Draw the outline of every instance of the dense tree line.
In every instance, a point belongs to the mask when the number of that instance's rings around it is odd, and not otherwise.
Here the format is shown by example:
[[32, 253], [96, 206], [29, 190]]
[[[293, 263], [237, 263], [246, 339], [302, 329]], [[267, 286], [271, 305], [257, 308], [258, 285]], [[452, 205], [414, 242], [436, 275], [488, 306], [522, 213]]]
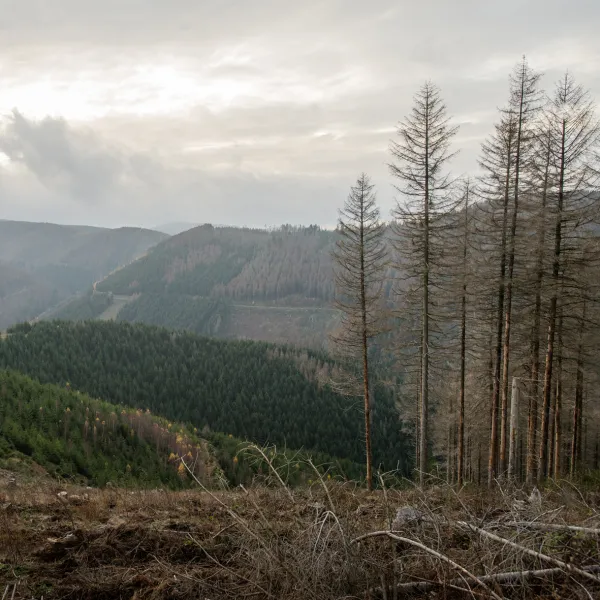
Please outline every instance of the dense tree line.
[[113, 301], [113, 297], [112, 293], [94, 293], [90, 292], [76, 299], [54, 312], [52, 317], [58, 319], [71, 320], [76, 321], [94, 319], [98, 317], [112, 305]]
[[[200, 430], [205, 428], [261, 443], [273, 443], [291, 448], [320, 451], [336, 457], [362, 462], [364, 433], [354, 400], [339, 395], [322, 382], [338, 367], [323, 355], [255, 342], [229, 342], [142, 325], [104, 322], [42, 322], [29, 327], [17, 327], [0, 346], [0, 365], [22, 371], [44, 382], [63, 384], [68, 381], [77, 389], [112, 402], [148, 409], [167, 418], [191, 423]], [[374, 465], [405, 470], [410, 461], [410, 450], [404, 437], [393, 394], [383, 386], [376, 385], [371, 426], [377, 438], [373, 445]]]
[[[231, 302], [223, 298], [200, 297], [171, 293], [158, 294], [146, 293], [125, 305], [118, 313], [117, 320], [132, 323], [143, 323], [175, 329], [186, 329], [192, 332], [203, 335], [215, 335], [219, 334], [222, 324], [228, 321], [231, 311]], [[60, 315], [59, 318], [74, 319]]]
[[166, 485], [175, 489], [191, 483], [191, 478], [179, 467], [180, 463], [175, 457], [184, 456], [198, 478], [209, 484], [216, 465], [205, 443], [181, 426], [153, 416], [148, 412], [124, 407], [93, 399], [86, 395], [70, 389], [70, 384], [59, 386], [39, 383], [19, 373], [0, 370], [0, 463], [9, 466], [16, 459], [30, 458], [53, 475], [101, 486], [109, 481], [121, 485]]
[[[181, 464], [182, 458], [197, 479], [209, 487], [219, 486], [226, 482], [231, 485], [250, 484], [258, 477], [264, 480], [273, 474], [264, 457], [247, 442], [233, 436], [204, 429], [202, 433], [152, 414], [148, 411], [111, 404], [73, 390], [70, 383], [61, 386], [39, 383], [15, 371], [0, 371], [0, 467], [31, 469], [29, 460], [53, 475], [79, 482], [102, 486], [109, 482], [122, 486], [164, 486], [174, 489], [196, 485], [187, 468]], [[291, 486], [309, 482], [317, 476], [307, 461], [308, 454], [290, 449], [266, 448], [267, 457]], [[346, 459], [335, 459], [323, 453], [311, 452], [310, 457], [320, 473], [331, 477], [360, 479], [363, 475], [362, 466]]]

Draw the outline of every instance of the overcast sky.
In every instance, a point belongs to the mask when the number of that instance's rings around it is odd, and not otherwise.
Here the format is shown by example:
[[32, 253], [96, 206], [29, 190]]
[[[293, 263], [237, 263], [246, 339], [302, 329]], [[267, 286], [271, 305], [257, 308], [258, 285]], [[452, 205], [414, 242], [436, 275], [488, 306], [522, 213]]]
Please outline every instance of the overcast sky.
[[352, 183], [363, 169], [373, 177], [385, 218], [393, 205], [394, 193], [386, 166], [388, 145], [397, 122], [409, 111], [414, 92], [428, 78], [440, 87], [450, 113], [460, 127], [454, 146], [461, 151], [451, 166], [455, 174], [475, 171], [479, 144], [490, 131], [497, 111], [507, 98], [507, 75], [524, 53], [533, 67], [545, 72], [544, 85], [548, 90], [567, 68], [600, 99], [600, 2], [596, 0], [369, 0], [31, 0], [0, 0], [0, 112], [4, 118], [0, 142], [0, 218], [116, 226], [151, 226], [173, 221], [259, 226], [286, 223], [332, 225]]

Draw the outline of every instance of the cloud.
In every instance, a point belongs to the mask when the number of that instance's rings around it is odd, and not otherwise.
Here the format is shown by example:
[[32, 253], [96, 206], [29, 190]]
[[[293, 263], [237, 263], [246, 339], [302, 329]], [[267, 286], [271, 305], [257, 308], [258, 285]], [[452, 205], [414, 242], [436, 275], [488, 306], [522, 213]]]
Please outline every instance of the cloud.
[[83, 202], [92, 202], [101, 200], [113, 191], [125, 173], [125, 165], [121, 156], [104, 147], [93, 133], [84, 131], [76, 131], [70, 128], [64, 119], [46, 118], [40, 121], [29, 120], [15, 109], [5, 126], [3, 133], [0, 137], [0, 150], [13, 162], [22, 164], [46, 186], [53, 191], [69, 194]]
[[549, 88], [568, 66], [580, 82], [600, 96], [600, 42], [595, 30], [600, 14], [600, 4], [591, 0], [507, 0], [501, 4], [469, 0], [399, 3], [393, 0], [308, 0], [294, 3], [277, 0], [173, 0], [164, 3], [151, 0], [57, 0], [51, 4], [37, 0], [0, 0], [0, 32], [6, 50], [0, 58], [0, 113], [9, 113], [0, 148], [12, 161], [1, 177], [5, 199], [3, 211], [19, 218], [80, 221], [116, 225], [188, 220], [243, 224], [276, 224], [283, 221], [332, 223], [350, 185], [361, 171], [367, 171], [377, 185], [384, 215], [395, 201], [386, 163], [395, 125], [410, 109], [413, 93], [429, 77], [440, 86], [450, 113], [461, 126], [455, 145], [462, 150], [451, 166], [455, 174], [476, 170], [479, 145], [492, 128], [497, 108], [506, 102], [508, 73], [524, 52], [534, 67], [547, 71], [544, 83]]
[[16, 111], [8, 121], [0, 138], [0, 149], [9, 159], [11, 167], [5, 168], [0, 182], [2, 197], [9, 200], [4, 205], [4, 218], [23, 218], [23, 211], [34, 215], [41, 220], [114, 226], [124, 223], [149, 227], [167, 219], [259, 226], [290, 222], [297, 224], [308, 222], [328, 223], [335, 222], [335, 208], [347, 183], [341, 178], [298, 174], [292, 171], [281, 174], [256, 175], [249, 170], [236, 169], [227, 164], [221, 168], [213, 155], [210, 166], [188, 165], [182, 162], [164, 161], [148, 152], [144, 153], [108, 144], [92, 132], [72, 127], [63, 119], [46, 118], [40, 121], [30, 120]]

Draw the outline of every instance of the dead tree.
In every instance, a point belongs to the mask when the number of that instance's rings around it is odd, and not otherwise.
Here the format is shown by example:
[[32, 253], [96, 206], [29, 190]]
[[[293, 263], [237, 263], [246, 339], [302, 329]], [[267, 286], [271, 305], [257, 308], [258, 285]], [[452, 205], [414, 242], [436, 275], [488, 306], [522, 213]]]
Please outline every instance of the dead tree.
[[594, 189], [599, 174], [593, 169], [600, 129], [595, 113], [595, 106], [587, 91], [575, 83], [573, 77], [567, 73], [557, 86], [545, 114], [550, 134], [551, 168], [553, 172], [553, 196], [557, 199], [554, 208], [554, 229], [550, 300], [547, 318], [548, 328], [542, 401], [541, 427], [539, 444], [537, 477], [540, 481], [548, 475], [548, 443], [555, 343], [559, 298], [561, 265], [564, 258], [564, 231], [566, 216], [574, 210], [583, 210], [588, 204], [586, 200]]
[[509, 367], [513, 297], [513, 283], [515, 275], [516, 241], [519, 212], [519, 200], [524, 188], [528, 183], [521, 172], [526, 168], [534, 146], [534, 122], [540, 105], [540, 94], [538, 90], [539, 75], [529, 67], [524, 56], [522, 61], [515, 69], [510, 79], [509, 118], [514, 115], [515, 125], [514, 157], [513, 172], [514, 182], [512, 186], [513, 203], [510, 227], [508, 231], [506, 282], [504, 288], [504, 332], [502, 364], [500, 436], [499, 461], [499, 469], [502, 474], [506, 472], [507, 448]]
[[[490, 215], [492, 233], [499, 233], [498, 245], [491, 246], [491, 252], [498, 256], [498, 272], [496, 299], [495, 334], [495, 344], [493, 354], [493, 386], [490, 417], [490, 435], [488, 461], [488, 485], [492, 485], [498, 469], [499, 443], [499, 425], [505, 306], [505, 296], [509, 205], [513, 183], [514, 150], [516, 134], [516, 120], [513, 112], [507, 109], [501, 117], [500, 123], [496, 125], [494, 134], [482, 146], [482, 155], [479, 162], [484, 174], [480, 181], [479, 194], [486, 204]], [[501, 216], [498, 223], [497, 211]]]
[[464, 213], [462, 243], [462, 286], [460, 316], [460, 380], [459, 403], [458, 436], [457, 477], [458, 484], [462, 485], [464, 480], [465, 444], [465, 392], [466, 366], [467, 302], [468, 260], [469, 236], [469, 204], [470, 182], [468, 179], [465, 184], [464, 193]]
[[443, 217], [447, 209], [448, 193], [451, 182], [449, 175], [444, 171], [447, 162], [451, 159], [450, 143], [458, 128], [450, 126], [446, 108], [437, 86], [427, 81], [415, 95], [412, 111], [397, 127], [398, 141], [391, 141], [390, 151], [394, 161], [389, 165], [391, 173], [398, 181], [396, 187], [402, 195], [402, 199], [398, 201], [395, 214], [399, 228], [399, 251], [407, 260], [403, 266], [414, 279], [414, 285], [420, 289], [421, 301], [420, 319], [421, 333], [419, 342], [420, 376], [419, 462], [419, 481], [422, 486], [428, 466], [429, 450], [428, 419], [429, 415], [430, 367], [430, 317], [433, 267], [436, 256], [435, 245], [440, 227], [448, 227]]
[[336, 290], [335, 305], [342, 313], [341, 330], [332, 336], [337, 348], [351, 358], [360, 358], [362, 365], [362, 393], [364, 401], [366, 480], [368, 489], [372, 490], [371, 411], [369, 353], [369, 342], [383, 331], [384, 318], [382, 313], [383, 283], [386, 266], [387, 249], [384, 243], [385, 226], [380, 221], [380, 211], [376, 204], [375, 190], [367, 175], [363, 173], [352, 188], [343, 208], [340, 212], [338, 231], [340, 237], [333, 252]]

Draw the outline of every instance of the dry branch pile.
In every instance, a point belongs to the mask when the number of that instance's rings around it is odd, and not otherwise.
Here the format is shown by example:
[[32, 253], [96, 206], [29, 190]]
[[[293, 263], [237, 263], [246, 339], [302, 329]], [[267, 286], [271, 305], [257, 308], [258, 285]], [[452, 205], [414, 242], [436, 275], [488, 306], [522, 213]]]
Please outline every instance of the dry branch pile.
[[68, 489], [66, 497], [54, 484], [19, 485], [0, 497], [0, 592], [11, 596], [18, 582], [15, 598], [75, 599], [262, 598], [293, 599], [366, 598], [392, 599], [408, 597], [437, 598], [600, 598], [600, 494], [581, 493], [569, 484], [555, 486], [536, 497], [519, 490], [472, 491], [435, 486], [424, 490], [379, 490], [371, 492], [319, 478], [311, 488], [293, 491], [263, 487], [214, 492], [206, 490], [183, 492]]

